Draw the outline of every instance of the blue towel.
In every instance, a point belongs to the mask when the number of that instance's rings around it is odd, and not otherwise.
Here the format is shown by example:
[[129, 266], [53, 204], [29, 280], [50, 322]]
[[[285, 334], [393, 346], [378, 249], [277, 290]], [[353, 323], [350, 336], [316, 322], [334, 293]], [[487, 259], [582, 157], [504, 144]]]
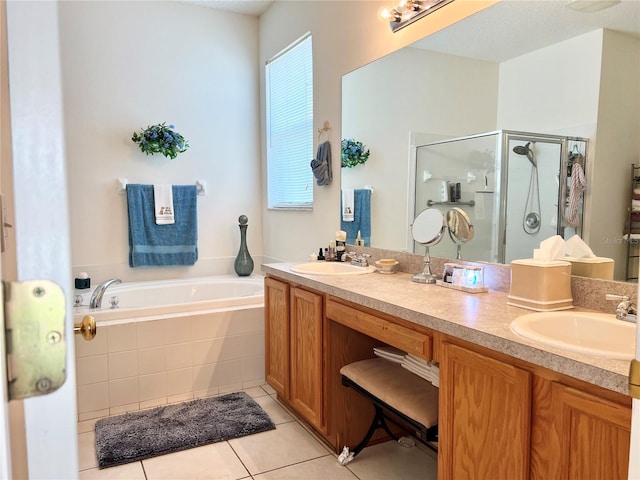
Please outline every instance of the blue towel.
[[128, 184], [126, 188], [127, 198], [129, 226], [129, 267], [154, 266], [171, 266], [194, 265], [198, 258], [197, 241], [197, 190], [195, 185], [177, 186], [172, 186], [175, 224], [157, 225], [155, 221], [153, 185]]
[[[354, 192], [354, 222], [345, 222], [341, 220], [341, 230], [347, 231], [347, 244], [354, 244], [359, 230], [361, 234], [361, 238], [364, 242], [364, 246], [370, 246], [371, 224], [370, 204], [371, 194], [371, 189], [356, 189]], [[340, 210], [342, 213], [342, 204]]]

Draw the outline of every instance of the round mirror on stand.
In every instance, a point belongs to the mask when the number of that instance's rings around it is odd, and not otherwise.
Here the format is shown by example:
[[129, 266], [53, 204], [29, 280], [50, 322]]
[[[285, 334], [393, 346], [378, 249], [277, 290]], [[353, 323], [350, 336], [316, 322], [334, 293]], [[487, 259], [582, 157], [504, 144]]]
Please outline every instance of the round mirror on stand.
[[419, 283], [436, 283], [436, 275], [431, 273], [430, 266], [430, 260], [429, 247], [437, 244], [442, 239], [446, 226], [444, 216], [440, 210], [430, 208], [422, 211], [415, 219], [411, 227], [412, 236], [415, 242], [419, 243], [425, 246], [424, 268], [422, 273], [413, 276], [412, 281]]
[[474, 236], [474, 228], [470, 221], [469, 217], [465, 211], [458, 207], [454, 207], [447, 212], [446, 218], [446, 222], [449, 232], [450, 237], [457, 246], [457, 254], [456, 259], [462, 259], [461, 252], [461, 248], [463, 244], [471, 240]]

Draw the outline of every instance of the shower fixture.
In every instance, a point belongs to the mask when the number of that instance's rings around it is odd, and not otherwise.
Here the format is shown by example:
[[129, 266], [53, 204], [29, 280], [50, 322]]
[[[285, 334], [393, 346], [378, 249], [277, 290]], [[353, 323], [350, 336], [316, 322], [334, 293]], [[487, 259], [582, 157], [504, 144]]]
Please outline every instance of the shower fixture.
[[533, 153], [529, 146], [532, 142], [528, 142], [523, 146], [515, 146], [513, 149], [514, 153], [521, 155], [526, 155], [527, 157], [534, 167], [537, 167], [536, 161], [535, 161]]
[[534, 235], [540, 231], [541, 223], [540, 210], [541, 212], [537, 163], [534, 154], [530, 146], [532, 142], [528, 142], [523, 146], [515, 146], [512, 151], [517, 154], [526, 156], [532, 165], [531, 170], [529, 186], [523, 214], [523, 229], [526, 234], [530, 235]]

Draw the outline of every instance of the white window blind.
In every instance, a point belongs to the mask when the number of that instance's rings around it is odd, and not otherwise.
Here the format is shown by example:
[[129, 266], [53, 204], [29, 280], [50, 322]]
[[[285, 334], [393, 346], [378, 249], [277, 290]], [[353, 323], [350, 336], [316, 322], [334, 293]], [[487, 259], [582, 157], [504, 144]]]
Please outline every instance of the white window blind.
[[266, 104], [268, 208], [277, 209], [311, 209], [313, 202], [313, 176], [310, 164], [313, 158], [313, 93], [312, 42], [311, 35], [307, 34], [266, 63]]

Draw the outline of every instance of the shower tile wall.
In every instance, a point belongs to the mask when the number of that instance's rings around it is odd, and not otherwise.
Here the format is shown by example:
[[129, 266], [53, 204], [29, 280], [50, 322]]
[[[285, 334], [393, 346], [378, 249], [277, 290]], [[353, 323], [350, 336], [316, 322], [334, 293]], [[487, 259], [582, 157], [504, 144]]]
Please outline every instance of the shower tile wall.
[[264, 383], [264, 309], [259, 308], [200, 314], [188, 317], [163, 319], [98, 327], [96, 338], [88, 343], [76, 336], [77, 401], [79, 421], [111, 415], [253, 387]]

